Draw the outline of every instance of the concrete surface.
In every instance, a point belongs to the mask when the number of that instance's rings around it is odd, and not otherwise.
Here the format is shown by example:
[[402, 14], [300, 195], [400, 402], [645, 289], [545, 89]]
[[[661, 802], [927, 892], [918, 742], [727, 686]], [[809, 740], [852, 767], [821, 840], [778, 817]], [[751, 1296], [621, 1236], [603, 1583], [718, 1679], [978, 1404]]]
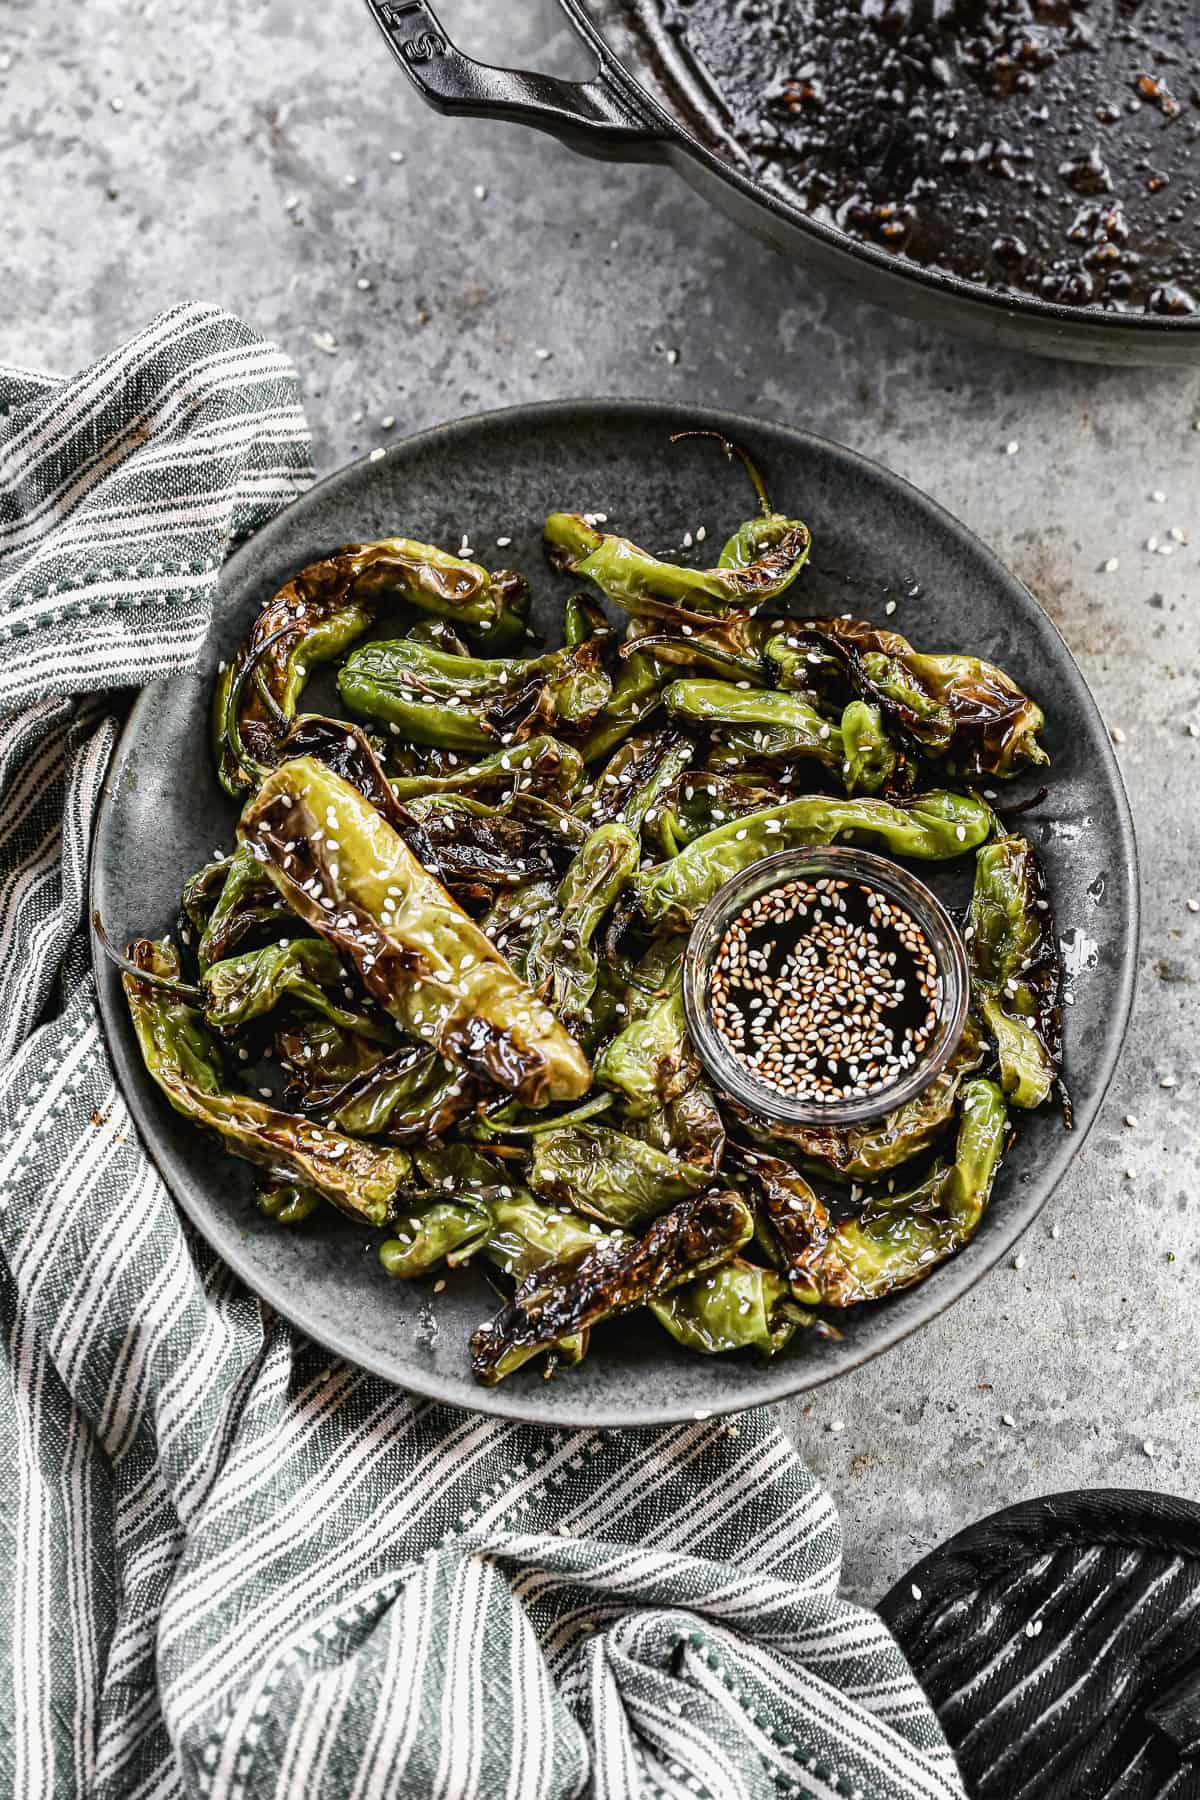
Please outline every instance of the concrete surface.
[[[216, 298], [282, 342], [301, 369], [322, 470], [386, 438], [384, 415], [403, 433], [467, 411], [538, 397], [623, 393], [704, 400], [806, 425], [872, 454], [928, 490], [981, 534], [1040, 596], [1067, 636], [1119, 741], [1141, 839], [1145, 910], [1140, 996], [1126, 1055], [1103, 1115], [1072, 1174], [1024, 1243], [1024, 1267], [995, 1272], [947, 1316], [892, 1354], [782, 1417], [843, 1508], [850, 1588], [874, 1598], [918, 1555], [967, 1521], [1020, 1498], [1077, 1485], [1150, 1486], [1200, 1497], [1200, 1435], [1197, 1430], [1200, 1245], [1197, 1006], [1200, 876], [1200, 717], [1200, 374], [1107, 372], [988, 352], [890, 317], [791, 268], [707, 209], [666, 171], [589, 163], [522, 129], [437, 119], [416, 101], [357, 1], [303, 10], [276, 0], [219, 0], [195, 9], [95, 0], [83, 11], [10, 0], [0, 11], [0, 151], [5, 180], [0, 358], [67, 371], [87, 361], [171, 301]], [[579, 61], [547, 0], [501, 9], [481, 0], [442, 0], [445, 22], [474, 53], [575, 73]], [[1193, 539], [1166, 558], [1144, 548], [1174, 526]], [[324, 332], [338, 340], [332, 356], [313, 343]]]

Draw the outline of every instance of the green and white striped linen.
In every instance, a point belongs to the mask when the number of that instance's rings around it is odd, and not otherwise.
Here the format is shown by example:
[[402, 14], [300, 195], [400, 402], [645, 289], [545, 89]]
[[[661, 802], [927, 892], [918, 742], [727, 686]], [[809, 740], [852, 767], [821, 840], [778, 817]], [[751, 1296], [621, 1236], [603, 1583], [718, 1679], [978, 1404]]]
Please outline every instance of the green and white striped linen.
[[54, 1796], [466, 1800], [632, 1799], [771, 1800], [787, 1795], [943, 1800], [963, 1793], [937, 1722], [880, 1620], [837, 1597], [840, 1533], [832, 1504], [764, 1414], [658, 1431], [547, 1433], [422, 1403], [328, 1356], [245, 1292], [181, 1220], [140, 1145], [105, 1054], [83, 933], [88, 839], [115, 730], [111, 693], [186, 666], [205, 632], [224, 551], [307, 485], [309, 440], [292, 369], [278, 351], [219, 310], [191, 305], [163, 315], [130, 343], [69, 382], [0, 368], [0, 1192], [4, 1204], [0, 1292], [7, 1378], [0, 1403], [0, 1481], [6, 1537], [0, 1586], [0, 1792], [25, 1800]]

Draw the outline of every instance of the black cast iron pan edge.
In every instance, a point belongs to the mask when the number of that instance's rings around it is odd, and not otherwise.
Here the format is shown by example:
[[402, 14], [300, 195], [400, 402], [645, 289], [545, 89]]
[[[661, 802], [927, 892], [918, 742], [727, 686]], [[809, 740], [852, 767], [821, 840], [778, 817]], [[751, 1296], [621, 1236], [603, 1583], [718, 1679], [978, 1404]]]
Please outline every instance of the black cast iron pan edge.
[[1200, 318], [1172, 318], [1068, 306], [1027, 296], [1014, 297], [947, 273], [928, 270], [850, 237], [793, 205], [706, 144], [666, 110], [612, 50], [586, 12], [583, 0], [559, 0], [572, 27], [597, 60], [597, 75], [587, 83], [483, 64], [457, 49], [429, 0], [366, 0], [393, 55], [426, 102], [445, 114], [516, 121], [548, 132], [579, 152], [604, 159], [668, 162], [704, 196], [777, 249], [804, 258], [864, 289], [875, 302], [897, 306], [912, 316], [988, 339], [1005, 347], [1106, 364], [1167, 365], [1200, 361]]

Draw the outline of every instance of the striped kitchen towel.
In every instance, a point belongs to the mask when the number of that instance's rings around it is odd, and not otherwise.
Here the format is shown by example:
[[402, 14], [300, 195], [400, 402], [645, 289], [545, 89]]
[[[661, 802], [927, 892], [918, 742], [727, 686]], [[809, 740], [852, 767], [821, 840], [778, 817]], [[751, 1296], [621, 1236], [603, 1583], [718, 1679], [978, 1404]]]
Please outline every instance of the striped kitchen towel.
[[162, 315], [130, 343], [70, 381], [0, 368], [0, 1300], [8, 1376], [0, 1400], [0, 1635], [0, 1793], [30, 1800], [62, 1796], [462, 1800], [775, 1799], [782, 1795], [944, 1800], [963, 1792], [936, 1719], [879, 1618], [837, 1598], [841, 1538], [832, 1504], [764, 1414], [655, 1431], [550, 1433], [422, 1403], [323, 1353], [248, 1294], [184, 1224], [139, 1144], [104, 1050], [83, 928], [88, 844], [122, 690], [187, 666], [206, 630], [223, 554], [308, 484], [308, 435], [293, 371], [280, 352], [221, 311], [195, 304]]

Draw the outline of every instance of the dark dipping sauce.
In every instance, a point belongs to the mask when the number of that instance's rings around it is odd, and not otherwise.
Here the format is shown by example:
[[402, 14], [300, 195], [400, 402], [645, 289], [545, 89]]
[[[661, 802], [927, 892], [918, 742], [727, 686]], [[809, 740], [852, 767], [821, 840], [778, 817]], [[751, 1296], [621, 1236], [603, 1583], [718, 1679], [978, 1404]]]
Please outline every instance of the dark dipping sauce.
[[689, 109], [701, 115], [707, 136], [738, 146], [756, 178], [851, 237], [973, 283], [1058, 303], [1181, 317], [1200, 311], [1200, 4], [1192, 0], [1032, 0], [1005, 4], [965, 0], [636, 0], [636, 9], [686, 83]]
[[937, 1026], [942, 987], [936, 957], [921, 926], [900, 902], [861, 882], [832, 877], [790, 879], [759, 894], [726, 928], [713, 966], [711, 1000], [713, 1022], [728, 1048], [748, 1074], [791, 1097], [823, 1105], [880, 1094], [910, 1074], [929, 1047]]

